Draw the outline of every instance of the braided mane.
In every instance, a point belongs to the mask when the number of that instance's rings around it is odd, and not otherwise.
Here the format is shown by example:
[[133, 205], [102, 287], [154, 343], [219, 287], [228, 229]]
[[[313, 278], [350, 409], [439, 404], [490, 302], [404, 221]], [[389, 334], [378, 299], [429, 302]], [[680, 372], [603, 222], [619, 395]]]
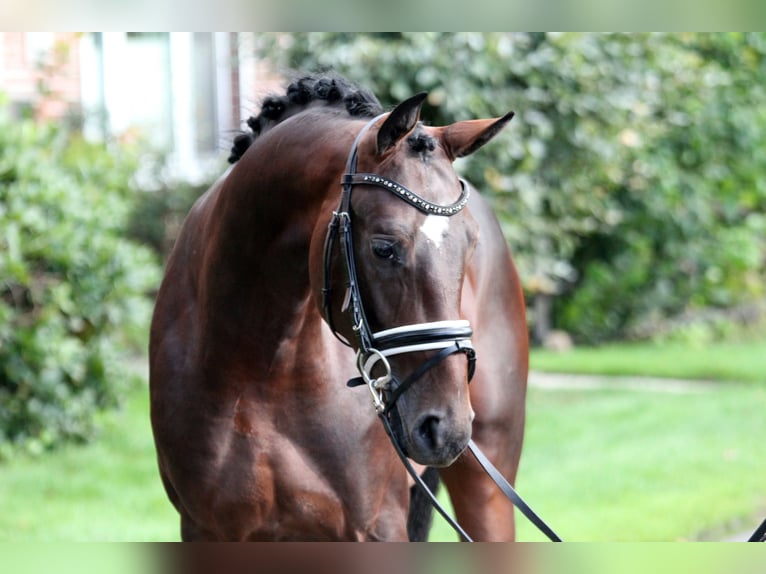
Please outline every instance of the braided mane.
[[307, 108], [322, 105], [345, 110], [352, 117], [373, 117], [383, 111], [381, 104], [371, 92], [354, 84], [341, 76], [328, 75], [320, 77], [306, 76], [289, 84], [285, 95], [271, 95], [263, 101], [260, 112], [257, 116], [251, 116], [246, 122], [251, 131], [235, 136], [228, 161], [232, 164], [239, 160], [250, 145], [259, 135], [285, 119]]

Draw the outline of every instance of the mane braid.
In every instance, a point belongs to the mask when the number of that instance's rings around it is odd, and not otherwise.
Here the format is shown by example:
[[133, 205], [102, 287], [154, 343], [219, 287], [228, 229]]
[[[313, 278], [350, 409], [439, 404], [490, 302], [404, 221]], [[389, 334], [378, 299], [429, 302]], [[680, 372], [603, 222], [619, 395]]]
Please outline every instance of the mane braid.
[[326, 107], [344, 109], [352, 117], [371, 118], [381, 113], [383, 109], [379, 101], [370, 91], [359, 87], [341, 76], [330, 75], [320, 77], [306, 76], [290, 84], [287, 88], [285, 95], [273, 95], [264, 99], [259, 115], [249, 117], [246, 122], [251, 132], [244, 132], [235, 136], [228, 161], [232, 164], [239, 160], [255, 139], [262, 133], [293, 115], [311, 106], [316, 106], [318, 102]]

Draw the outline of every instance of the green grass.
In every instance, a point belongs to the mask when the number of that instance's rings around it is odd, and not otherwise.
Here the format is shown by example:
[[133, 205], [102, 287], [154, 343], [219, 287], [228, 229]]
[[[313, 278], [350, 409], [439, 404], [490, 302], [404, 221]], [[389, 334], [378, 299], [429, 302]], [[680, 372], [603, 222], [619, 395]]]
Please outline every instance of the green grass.
[[[752, 531], [766, 513], [766, 450], [763, 445], [766, 385], [732, 383], [711, 389], [707, 387], [681, 394], [624, 390], [572, 391], [531, 389], [529, 395], [527, 432], [517, 486], [522, 495], [564, 539], [586, 541], [719, 539], [735, 531]], [[159, 482], [148, 418], [148, 395], [145, 385], [132, 392], [123, 411], [105, 415], [102, 436], [90, 446], [71, 446], [38, 458], [21, 457], [0, 465], [0, 541], [137, 541], [178, 540], [178, 519]], [[535, 541], [544, 539], [521, 515], [517, 518], [519, 540]], [[445, 524], [437, 519], [432, 540], [455, 540]], [[751, 359], [759, 361], [759, 355], [747, 355]]]
[[[517, 484], [519, 492], [565, 541], [668, 541], [723, 538], [739, 531], [753, 531], [766, 514], [766, 488], [762, 479], [766, 472], [766, 453], [762, 439], [766, 409], [766, 389], [736, 384], [679, 394], [637, 391], [571, 391], [530, 389], [526, 437]], [[524, 541], [546, 540], [524, 517], [517, 513], [518, 539]], [[455, 536], [440, 519], [433, 532], [433, 540], [455, 540]]]
[[751, 341], [733, 342], [719, 342], [702, 345], [691, 345], [679, 343], [625, 343], [606, 345], [596, 348], [584, 347], [565, 352], [555, 352], [536, 348], [531, 352], [530, 361], [531, 368], [542, 371], [607, 375], [636, 375], [677, 378], [766, 383], [766, 336]]
[[148, 390], [143, 386], [131, 394], [123, 410], [103, 416], [102, 432], [98, 440], [87, 446], [69, 446], [38, 458], [20, 457], [0, 465], [0, 541], [144, 541], [175, 540], [179, 539], [177, 515], [165, 496], [157, 471], [148, 416]]
[[[542, 371], [617, 376], [643, 376], [726, 381], [727, 385], [680, 394], [624, 390], [572, 391], [531, 389], [529, 394], [525, 446], [517, 483], [520, 493], [564, 539], [589, 541], [718, 539], [739, 531], [753, 530], [766, 514], [766, 489], [759, 478], [766, 470], [766, 451], [758, 437], [763, 434], [766, 396], [766, 376], [766, 337], [745, 341], [694, 345], [678, 343], [622, 343], [593, 348], [576, 348], [563, 354], [535, 348], [530, 357], [531, 368]], [[517, 513], [519, 540], [545, 540], [524, 517]], [[435, 540], [455, 540], [446, 523], [437, 521], [431, 538]]]

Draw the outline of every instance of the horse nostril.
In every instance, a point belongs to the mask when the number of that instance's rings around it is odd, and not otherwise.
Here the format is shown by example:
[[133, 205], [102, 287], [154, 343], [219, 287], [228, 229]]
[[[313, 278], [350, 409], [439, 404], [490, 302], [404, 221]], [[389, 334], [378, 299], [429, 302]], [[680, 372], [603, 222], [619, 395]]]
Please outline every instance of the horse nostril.
[[434, 415], [427, 415], [419, 426], [418, 429], [418, 433], [424, 444], [431, 450], [438, 450], [444, 446], [444, 439], [441, 424], [441, 418]]
[[436, 410], [425, 413], [416, 418], [409, 434], [408, 444], [410, 448], [408, 456], [417, 462], [430, 466], [443, 467], [451, 465], [465, 448], [470, 438], [471, 433], [470, 425], [462, 425], [460, 420], [455, 420], [445, 411]]

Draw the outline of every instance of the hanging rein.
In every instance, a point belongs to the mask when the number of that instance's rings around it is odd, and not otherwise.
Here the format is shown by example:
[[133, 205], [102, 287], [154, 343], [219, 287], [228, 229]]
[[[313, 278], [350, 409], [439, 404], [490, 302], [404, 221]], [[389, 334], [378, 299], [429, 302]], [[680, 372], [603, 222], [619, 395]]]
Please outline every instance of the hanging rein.
[[[464, 540], [472, 541], [462, 528], [443, 508], [412, 466], [393, 432], [390, 416], [398, 398], [432, 368], [453, 354], [464, 353], [468, 360], [468, 378], [469, 384], [475, 372], [476, 355], [471, 339], [473, 332], [469, 322], [465, 320], [450, 320], [406, 325], [376, 332], [371, 332], [365, 313], [356, 269], [352, 229], [351, 197], [354, 185], [371, 185], [384, 189], [427, 215], [451, 216], [460, 212], [468, 203], [469, 189], [462, 179], [460, 197], [450, 205], [433, 204], [397, 182], [376, 174], [356, 172], [359, 144], [366, 131], [385, 114], [381, 114], [369, 121], [357, 135], [347, 159], [346, 170], [341, 182], [342, 188], [339, 206], [333, 215], [324, 244], [323, 314], [333, 334], [345, 345], [352, 346], [351, 342], [337, 332], [333, 321], [331, 276], [333, 248], [339, 239], [347, 282], [341, 313], [349, 313], [357, 345], [357, 366], [360, 376], [349, 381], [351, 387], [366, 385], [371, 393], [374, 406], [397, 453], [408, 472], [429, 498], [436, 509]], [[471, 440], [467, 446], [479, 463], [508, 498], [552, 541], [562, 541], [532, 510], [520, 497], [508, 482]], [[423, 351], [438, 351], [402, 381], [398, 381], [392, 372], [388, 357], [401, 354]], [[377, 366], [382, 367], [383, 374], [373, 376], [373, 369]]]

